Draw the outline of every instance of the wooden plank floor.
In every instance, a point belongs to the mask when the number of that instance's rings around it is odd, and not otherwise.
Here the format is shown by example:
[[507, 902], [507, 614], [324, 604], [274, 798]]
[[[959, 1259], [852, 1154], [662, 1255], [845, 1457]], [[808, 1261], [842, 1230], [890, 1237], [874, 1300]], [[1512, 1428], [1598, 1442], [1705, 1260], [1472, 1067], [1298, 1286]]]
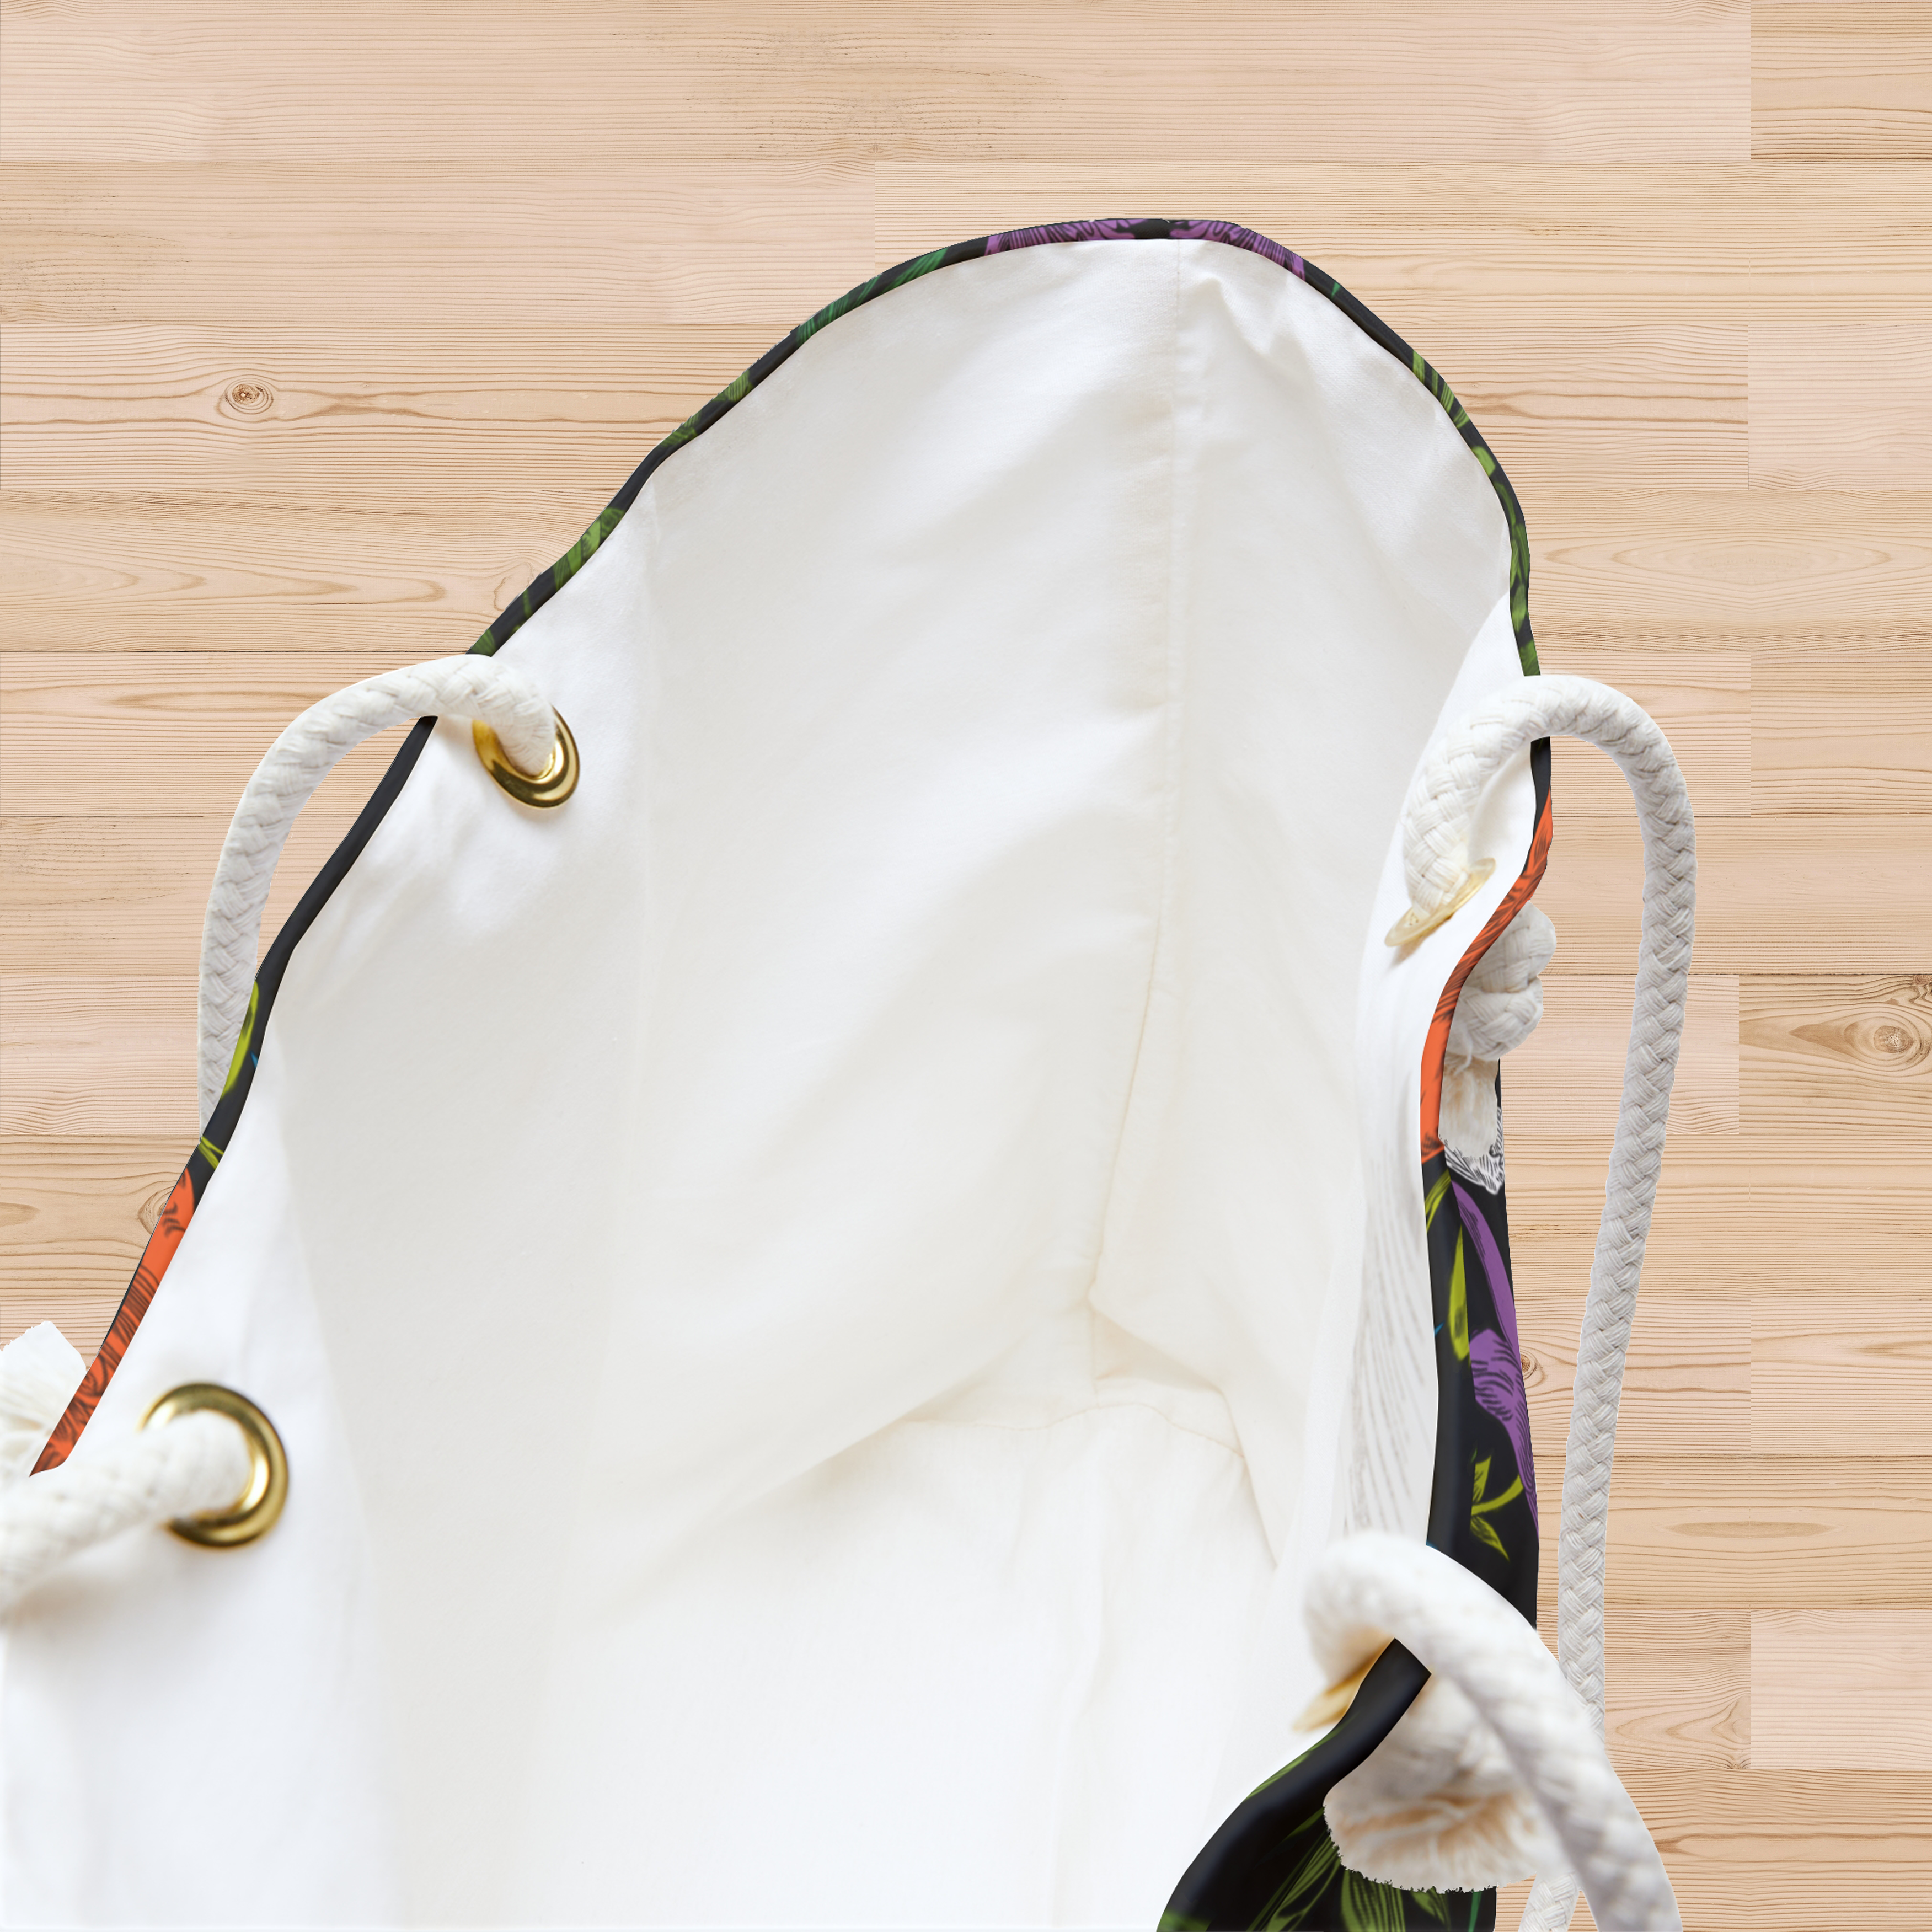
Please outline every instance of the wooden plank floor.
[[[1702, 896], [1690, 1036], [1631, 1369], [1611, 1534], [1612, 1742], [1696, 1927], [1908, 1928], [1932, 1920], [1932, 11], [1924, 0], [1589, 0], [1546, 9], [1392, 0], [1004, 0], [415, 1], [14, 2], [0, 79], [8, 223], [0, 719], [5, 903], [0, 934], [0, 1337], [47, 1316], [93, 1345], [194, 1135], [193, 982], [202, 896], [232, 801], [262, 747], [301, 705], [376, 668], [459, 649], [585, 524], [640, 454], [794, 322], [876, 267], [988, 228], [1101, 212], [1221, 214], [1258, 226], [1332, 271], [1444, 370], [1520, 488], [1534, 552], [1532, 605], [1546, 666], [1610, 678], [1652, 706], [1680, 748], [1700, 814]], [[1619, 780], [1592, 752], [1562, 746], [1550, 909], [1562, 932], [1545, 1025], [1510, 1069], [1513, 1208], [1539, 1455], [1555, 1468], [1616, 1095], [1636, 932], [1639, 850]], [[277, 880], [270, 929], [346, 823], [388, 746], [348, 760], [304, 818]]]

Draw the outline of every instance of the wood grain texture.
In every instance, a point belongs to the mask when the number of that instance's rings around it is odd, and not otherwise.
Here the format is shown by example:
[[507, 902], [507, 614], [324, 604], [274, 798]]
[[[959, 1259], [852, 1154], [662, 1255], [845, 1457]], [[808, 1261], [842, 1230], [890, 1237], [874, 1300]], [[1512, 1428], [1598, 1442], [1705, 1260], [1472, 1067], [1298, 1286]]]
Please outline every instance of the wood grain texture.
[[[1747, 1452], [1753, 1447], [1750, 1310], [1735, 1301], [1654, 1297], [1640, 1302], [1628, 1357], [1616, 1441], [1619, 1453], [1671, 1456]], [[1552, 1502], [1564, 1455], [1583, 1298], [1580, 1294], [1524, 1296], [1519, 1303], [1519, 1323], [1540, 1489], [1546, 1473]]]
[[1837, 1456], [1932, 1455], [1932, 1303], [1911, 1304], [1846, 1294], [1760, 1302], [1752, 1310], [1750, 1342], [1750, 1440], [1752, 1448], [1771, 1453]]
[[1742, 1108], [1750, 1125], [1769, 1135], [1802, 1123], [1809, 1145], [1862, 1141], [1902, 1150], [1916, 1145], [1932, 1153], [1932, 974], [1856, 980], [1848, 977], [1750, 977], [1741, 986], [1738, 1026]]
[[1166, 1], [1104, 14], [1066, 0], [868, 6], [860, 0], [632, 4], [628, 1], [428, 0], [400, 11], [365, 0], [286, 5], [266, 50], [260, 10], [233, 0], [176, 0], [166, 8], [18, 9], [0, 107], [9, 160], [342, 163], [370, 155], [416, 165], [458, 156], [544, 161], [562, 150], [604, 163], [911, 157], [1076, 162], [1096, 154], [1163, 157], [1179, 149], [1243, 160], [1352, 153], [1366, 159], [1744, 160], [1750, 152], [1748, 0], [1630, 0], [1617, 15], [1590, 7], [1528, 15], [1499, 8], [1419, 10], [1399, 0], [1306, 0], [1287, 16], [1268, 0]]
[[[1735, 1150], [1674, 1142], [1667, 1151], [1646, 1258], [1642, 1292], [1648, 1298], [1780, 1300], [1836, 1292], [1913, 1301], [1925, 1294], [1925, 1256], [1932, 1242], [1932, 1188], [1927, 1187], [1924, 1154], [1910, 1151], [1828, 1152], [1800, 1142], [1801, 1158], [1792, 1158], [1793, 1136], [1784, 1131], [1741, 1138]], [[1524, 1295], [1580, 1294], [1586, 1284], [1600, 1214], [1610, 1135], [1605, 1130], [1593, 1139], [1546, 1138], [1534, 1144], [1511, 1144], [1509, 1198], [1514, 1275]]]
[[1878, 686], [1899, 666], [1916, 670], [1928, 659], [1924, 612], [1932, 593], [1932, 491], [1596, 490], [1580, 482], [1561, 488], [1531, 486], [1523, 495], [1532, 551], [1532, 602], [1537, 632], [1555, 662], [1570, 646], [1646, 650], [1666, 663], [1684, 649], [1732, 644], [1774, 658], [1795, 654], [1810, 659], [1848, 695]]
[[1876, 660], [1870, 678], [1857, 678], [1844, 656], [1765, 651], [1756, 659], [1751, 695], [1750, 796], [1754, 812], [1932, 814], [1932, 648], [1887, 651]]
[[[1592, 1128], [1600, 1133], [1613, 1130], [1622, 1085], [1635, 992], [1633, 977], [1552, 972], [1544, 977], [1544, 1022], [1508, 1060], [1506, 1073], [1507, 1132], [1534, 1146]], [[1738, 984], [1733, 976], [1697, 974], [1691, 980], [1671, 1110], [1670, 1132], [1680, 1140], [1734, 1139], [1738, 1132]]]
[[[1072, 0], [430, 0], [403, 9], [372, 1], [14, 0], [0, 70], [6, 272], [0, 304], [0, 1339], [43, 1318], [94, 1344], [193, 1138], [193, 979], [205, 889], [236, 796], [261, 748], [302, 704], [374, 669], [460, 650], [580, 531], [650, 445], [790, 326], [875, 268], [991, 227], [1094, 213], [1212, 214], [1251, 222], [1334, 273], [1444, 371], [1508, 469], [1526, 508], [1543, 662], [1630, 690], [1670, 734], [1698, 811], [1701, 898], [1690, 1026], [1623, 1406], [1610, 1575], [1610, 1742], [1700, 1928], [1922, 1928], [1931, 1891], [1932, 1321], [1932, 14], [1917, 0], [1604, 0], [1542, 10], [1340, 0], [1149, 0], [1101, 11]], [[1545, 1634], [1550, 1635], [1568, 1382], [1603, 1192], [1637, 934], [1640, 848], [1622, 782], [1598, 754], [1559, 744], [1549, 908], [1560, 930], [1543, 1028], [1506, 1072], [1514, 1264], [1543, 1498]], [[275, 880], [272, 926], [347, 824], [392, 748], [378, 742], [346, 760], [302, 818]]]
[[[448, 326], [479, 310], [501, 322], [552, 322], [643, 312], [665, 322], [760, 322], [775, 335], [870, 272], [873, 182], [865, 167], [830, 162], [512, 164], [484, 159], [410, 164], [67, 165], [10, 168], [17, 208], [5, 314], [9, 321], [223, 324], [267, 328], [355, 325], [368, 314], [371, 286], [384, 288], [389, 310]], [[352, 279], [318, 275], [308, 250], [287, 245], [290, 235], [322, 236], [360, 265]], [[572, 247], [555, 246], [560, 211], [595, 206], [598, 219], [574, 230]]]
[[1922, 490], [1932, 486], [1932, 322], [1816, 326], [1759, 322], [1750, 327], [1750, 472], [1752, 482], [1774, 488]]
[[[1783, 1932], [1924, 1932], [1924, 1897], [1932, 1884], [1932, 1844], [1924, 1821], [1932, 1814], [1932, 1778], [1920, 1772], [1768, 1772], [1754, 1767], [1748, 1772], [1628, 1769], [1625, 1780], [1664, 1857], [1687, 1927], [1778, 1928]], [[1506, 1891], [1498, 1926], [1514, 1928], [1528, 1892], [1526, 1886]], [[1596, 1922], [1581, 1910], [1572, 1924], [1580, 1928]]]
[[[1752, 1762], [1751, 1624], [1747, 1616], [1726, 1610], [1701, 1612], [1679, 1605], [1660, 1612], [1618, 1608], [1606, 1613], [1606, 1738], [1613, 1762], [1624, 1776], [1646, 1769], [1742, 1770]], [[1553, 1564], [1549, 1593], [1554, 1595]]]
[[[1734, 1456], [1618, 1455], [1615, 1478], [1606, 1588], [1611, 1602], [1665, 1612], [1684, 1603], [1760, 1609], [1915, 1604], [1932, 1598], [1932, 1458], [1876, 1456], [1820, 1458], [1756, 1453]], [[1553, 1545], [1560, 1529], [1560, 1510], [1539, 1491], [1546, 1536]]]
[[1753, 1762], [1768, 1771], [1932, 1771], [1932, 1606], [1895, 1609], [1788, 1610], [1756, 1612], [1750, 1619]]
[[[1700, 970], [1720, 974], [1832, 974], [1855, 966], [1870, 973], [1911, 976], [1922, 968], [1932, 922], [1932, 866], [1925, 862], [1932, 824], [1913, 817], [1788, 814], [1777, 818], [1700, 820], [1696, 958]], [[1600, 972], [1630, 970], [1635, 959], [1640, 915], [1642, 847], [1634, 823], [1561, 814], [1555, 843], [1563, 854], [1539, 897], [1559, 929], [1565, 970]]]
[[1751, 21], [1753, 154], [1763, 159], [1932, 158], [1932, 15], [1919, 0], [1754, 0]]

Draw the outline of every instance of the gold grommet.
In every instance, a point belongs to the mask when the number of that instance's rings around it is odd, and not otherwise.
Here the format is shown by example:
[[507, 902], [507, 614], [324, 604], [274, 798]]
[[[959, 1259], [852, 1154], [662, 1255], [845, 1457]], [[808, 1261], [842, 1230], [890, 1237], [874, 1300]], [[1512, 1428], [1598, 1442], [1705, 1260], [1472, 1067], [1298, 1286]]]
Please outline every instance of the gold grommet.
[[556, 734], [550, 758], [542, 772], [533, 776], [519, 770], [508, 758], [496, 732], [482, 719], [472, 721], [472, 737], [479, 758], [496, 784], [518, 802], [540, 808], [556, 806], [568, 798], [576, 788], [580, 772], [579, 756], [574, 739], [562, 715], [554, 711]]
[[166, 1526], [173, 1534], [191, 1543], [212, 1547], [232, 1547], [258, 1539], [273, 1527], [283, 1510], [290, 1485], [286, 1456], [278, 1435], [265, 1414], [249, 1399], [224, 1386], [211, 1383], [193, 1383], [178, 1387], [162, 1396], [149, 1409], [142, 1424], [143, 1429], [196, 1412], [210, 1412], [225, 1416], [238, 1426], [246, 1442], [250, 1467], [249, 1480], [242, 1496], [229, 1508], [174, 1520]]
[[1460, 885], [1446, 902], [1429, 910], [1412, 906], [1385, 934], [1385, 944], [1398, 948], [1409, 945], [1446, 923], [1490, 879], [1496, 869], [1494, 859], [1486, 858], [1474, 861]]

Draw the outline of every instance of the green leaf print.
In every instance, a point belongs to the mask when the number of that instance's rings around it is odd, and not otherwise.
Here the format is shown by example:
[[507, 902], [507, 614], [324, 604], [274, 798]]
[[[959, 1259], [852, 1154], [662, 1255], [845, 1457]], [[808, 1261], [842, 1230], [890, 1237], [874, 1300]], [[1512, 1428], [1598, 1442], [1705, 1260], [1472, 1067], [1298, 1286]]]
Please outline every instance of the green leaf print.
[[1458, 1233], [1449, 1288], [1448, 1326], [1450, 1340], [1457, 1361], [1466, 1364], [1471, 1354], [1465, 1265], [1463, 1234]]
[[224, 1095], [236, 1084], [245, 1064], [255, 1030], [259, 1011], [260, 989], [259, 980], [252, 984], [248, 1004], [225, 1078], [222, 1090]]
[[1522, 1493], [1524, 1487], [1520, 1476], [1514, 1479], [1505, 1490], [1492, 1498], [1485, 1496], [1492, 1459], [1486, 1457], [1474, 1460], [1472, 1477], [1471, 1529], [1478, 1539], [1508, 1561], [1508, 1552], [1497, 1531], [1485, 1520], [1489, 1514], [1502, 1508]]
[[1339, 1900], [1342, 1932], [1402, 1932], [1406, 1917], [1403, 1893], [1394, 1887], [1376, 1883], [1351, 1870], [1344, 1870]]
[[1326, 1828], [1325, 1820], [1317, 1814], [1318, 1834], [1310, 1847], [1270, 1900], [1258, 1926], [1257, 1932], [1286, 1932], [1301, 1924], [1301, 1911], [1314, 1903], [1340, 1870], [1339, 1856]]
[[1432, 1226], [1437, 1212], [1451, 1187], [1453, 1175], [1445, 1172], [1429, 1190], [1425, 1198], [1425, 1227]]

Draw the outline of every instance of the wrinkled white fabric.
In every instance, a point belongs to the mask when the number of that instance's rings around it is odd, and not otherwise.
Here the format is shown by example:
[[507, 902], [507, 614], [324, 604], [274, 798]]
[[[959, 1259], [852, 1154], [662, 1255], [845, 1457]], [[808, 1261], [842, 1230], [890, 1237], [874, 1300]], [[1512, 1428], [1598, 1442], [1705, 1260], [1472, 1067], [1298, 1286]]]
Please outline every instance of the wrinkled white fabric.
[[838, 320], [664, 466], [582, 570], [508, 646], [576, 730], [584, 778], [559, 812], [515, 811], [447, 724], [291, 961], [239, 1128], [75, 1460], [107, 1455], [163, 1388], [200, 1378], [246, 1388], [275, 1416], [295, 1475], [284, 1521], [261, 1545], [212, 1556], [160, 1534], [104, 1544], [21, 1604], [0, 1696], [8, 1912], [94, 1923], [1146, 1924], [1232, 1803], [1300, 1749], [1292, 1720], [1322, 1681], [1298, 1616], [1307, 1563], [1344, 1528], [1420, 1532], [1432, 1468], [1435, 1402], [1417, 1142], [1421, 1048], [1442, 986], [1522, 866], [1531, 827], [1526, 764], [1490, 788], [1472, 838], [1498, 865], [1486, 890], [1400, 961], [1380, 940], [1404, 902], [1398, 815], [1431, 735], [1520, 676], [1508, 621], [1508, 532], [1487, 477], [1424, 386], [1309, 288], [1252, 255], [1191, 243], [1040, 248], [944, 270]]

